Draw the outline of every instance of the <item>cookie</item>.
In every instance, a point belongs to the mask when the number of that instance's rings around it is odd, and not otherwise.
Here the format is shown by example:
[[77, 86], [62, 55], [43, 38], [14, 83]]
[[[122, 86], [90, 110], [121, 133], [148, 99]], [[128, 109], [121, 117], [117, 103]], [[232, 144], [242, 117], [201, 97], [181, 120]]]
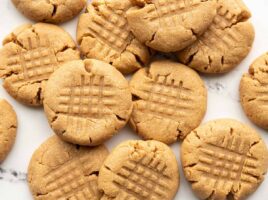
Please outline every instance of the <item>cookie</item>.
[[38, 106], [42, 104], [44, 87], [50, 75], [65, 62], [72, 60], [80, 59], [80, 54], [76, 49], [75, 44], [70, 35], [58, 26], [42, 23], [38, 23], [34, 25], [24, 25], [19, 27], [6, 37], [3, 43], [3, 47], [0, 51], [0, 75], [4, 80], [3, 86], [11, 96], [23, 103], [34, 106]]
[[77, 31], [77, 40], [80, 46], [83, 55], [88, 58], [93, 58], [104, 61], [111, 64], [123, 73], [130, 73], [139, 69], [147, 63], [150, 57], [147, 47], [139, 42], [130, 31], [130, 29], [126, 19], [126, 12], [131, 6], [131, 0], [93, 0], [92, 4], [89, 4], [85, 13], [80, 16]]
[[45, 142], [34, 152], [28, 168], [28, 182], [33, 196], [35, 200], [54, 200], [58, 199], [95, 200], [101, 200], [102, 193], [98, 189], [97, 181], [100, 168], [108, 154], [108, 151], [104, 145], [92, 148], [86, 147], [81, 147], [77, 145], [73, 145], [60, 140], [57, 136], [53, 136]]
[[182, 139], [195, 128], [198, 126], [203, 118], [206, 111], [207, 99], [207, 91], [203, 81], [195, 71], [181, 64], [166, 60], [152, 62], [150, 67], [139, 70], [133, 77], [130, 82], [131, 91], [132, 93], [134, 102], [132, 115], [130, 120], [130, 124], [137, 133], [145, 139], [151, 139], [160, 141], [169, 144], [175, 142], [178, 138]]
[[268, 165], [268, 153], [266, 145], [257, 132], [251, 128], [237, 121], [229, 119], [222, 119], [220, 120], [210, 121], [191, 132], [183, 142], [181, 152], [182, 163], [186, 179], [191, 182], [193, 190], [200, 199], [212, 199], [223, 200], [227, 199], [240, 200], [244, 199], [250, 194], [255, 191], [264, 178]]
[[5, 159], [7, 155], [10, 151], [15, 141], [16, 136], [17, 124], [17, 117], [15, 112], [12, 107], [7, 101], [0, 99], [0, 163]]
[[253, 25], [248, 20], [250, 17], [250, 12], [241, 0], [215, 0], [217, 3], [217, 14], [213, 22], [208, 29], [195, 43], [178, 53], [178, 57], [181, 62], [203, 73], [224, 73], [230, 71], [235, 67], [248, 55], [253, 43], [255, 35]]
[[132, 111], [132, 102], [130, 89], [127, 81], [121, 73], [112, 66], [101, 61], [88, 59], [83, 61], [74, 61], [67, 63], [52, 74], [47, 84], [44, 96], [44, 108], [50, 124], [55, 133], [64, 140], [76, 144], [94, 146], [102, 143], [113, 136], [116, 132], [126, 124]]
[[102, 200], [114, 199], [119, 200], [125, 199], [142, 200], [172, 200], [175, 196], [179, 186], [179, 176], [178, 165], [175, 156], [170, 148], [161, 142], [153, 141], [133, 141], [126, 141], [117, 146], [107, 158], [102, 166], [100, 170], [98, 182], [99, 187], [104, 193]]
[[27, 17], [33, 20], [41, 22], [59, 23], [67, 21], [73, 18], [80, 13], [80, 11], [84, 8], [86, 4], [86, 0], [48, 0], [50, 1], [42, 0], [12, 0], [13, 3], [17, 8], [23, 14]]
[[211, 24], [216, 13], [216, 5], [213, 1], [193, 0], [133, 0], [137, 5], [130, 9], [127, 13], [127, 17], [131, 30], [139, 41], [156, 50], [164, 52], [173, 52], [181, 50], [196, 41], [198, 36], [200, 36], [207, 28]]
[[240, 85], [240, 98], [242, 106], [246, 114], [254, 123], [263, 128], [268, 129], [268, 53], [267, 53], [257, 58], [250, 67], [248, 73], [244, 74], [241, 80]]

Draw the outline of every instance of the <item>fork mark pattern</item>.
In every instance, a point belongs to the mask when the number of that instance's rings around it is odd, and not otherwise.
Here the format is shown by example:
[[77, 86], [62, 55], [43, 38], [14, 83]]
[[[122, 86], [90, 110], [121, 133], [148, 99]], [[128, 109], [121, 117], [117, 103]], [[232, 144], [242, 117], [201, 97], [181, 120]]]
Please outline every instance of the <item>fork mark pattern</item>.
[[154, 156], [147, 155], [137, 161], [130, 160], [125, 163], [121, 168], [117, 174], [116, 172], [116, 177], [113, 182], [117, 187], [120, 191], [120, 196], [123, 199], [135, 198], [141, 200], [146, 199], [150, 200], [165, 199], [169, 190], [169, 186], [168, 182], [170, 178], [165, 175], [164, 174], [167, 167], [165, 163], [160, 160], [161, 159], [154, 158]]
[[54, 50], [50, 47], [50, 43], [48, 39], [41, 39], [39, 37], [35, 38], [27, 38], [26, 42], [29, 49], [20, 51], [19, 53], [13, 55], [9, 58], [7, 64], [9, 68], [10, 66], [10, 71], [14, 72], [14, 77], [13, 84], [22, 84], [26, 82], [33, 81], [40, 81], [48, 79], [51, 73], [53, 73], [58, 64], [58, 62]]
[[201, 1], [199, 0], [186, 1], [182, 0], [181, 1], [175, 0], [155, 0], [154, 3], [154, 7], [151, 8], [148, 12], [151, 23], [152, 22], [159, 20], [160, 26], [163, 27], [167, 27], [180, 26], [181, 24], [182, 18], [181, 16], [185, 13], [190, 12], [193, 8], [194, 7], [200, 5]]
[[183, 88], [182, 83], [178, 86], [175, 85], [174, 82], [168, 83], [168, 76], [157, 75], [153, 83], [146, 83], [141, 90], [144, 94], [143, 101], [140, 101], [138, 105], [138, 110], [146, 113], [151, 115], [163, 117], [163, 118], [177, 121], [179, 119], [188, 115], [193, 108], [193, 102], [197, 101], [197, 99], [193, 97], [193, 92], [189, 89]]
[[[215, 17], [213, 22], [208, 29], [204, 34], [198, 41], [201, 48], [206, 48], [213, 51], [220, 52], [224, 51], [227, 49], [232, 49], [234, 45], [235, 44], [239, 43], [239, 38], [244, 36], [240, 32], [231, 28], [228, 27], [230, 27], [237, 22], [237, 16], [236, 14], [232, 14], [230, 11], [225, 8], [221, 6], [218, 9], [216, 17]], [[207, 51], [204, 49], [204, 53], [205, 52]]]
[[126, 48], [133, 37], [128, 27], [126, 17], [122, 15], [116, 13], [110, 8], [106, 6], [102, 5], [97, 12], [100, 12], [100, 15], [96, 14], [93, 14], [88, 29], [89, 34], [93, 36], [97, 39], [93, 48], [95, 48], [97, 52], [102, 52], [105, 57], [111, 57], [116, 55], [119, 56]]
[[78, 76], [79, 80], [76, 85], [64, 88], [60, 93], [60, 96], [58, 100], [59, 108], [59, 112], [65, 116], [68, 123], [67, 130], [77, 132], [78, 129], [81, 132], [87, 132], [92, 122], [88, 119], [99, 119], [113, 114], [111, 108], [116, 106], [116, 103], [114, 99], [116, 90], [109, 84], [105, 82], [105, 80], [103, 76], [96, 75], [92, 74], [93, 75], [84, 75]]
[[[90, 156], [84, 155], [75, 158], [66, 162], [62, 160], [62, 158], [56, 156], [55, 166], [60, 166], [50, 171], [45, 175], [43, 179], [48, 193], [53, 200], [60, 199], [66, 199], [71, 198], [78, 199], [84, 197], [84, 199], [90, 198], [91, 199], [98, 199], [95, 197], [99, 196], [99, 192], [97, 188], [97, 177], [93, 176], [84, 176], [89, 173], [92, 169], [92, 164]], [[80, 165], [82, 167], [76, 167]]]
[[258, 160], [253, 157], [247, 155], [250, 148], [250, 142], [247, 140], [242, 140], [239, 138], [233, 136], [222, 143], [216, 142], [212, 142], [204, 144], [200, 149], [200, 155], [199, 159], [198, 170], [204, 174], [203, 178], [209, 183], [213, 184], [215, 189], [222, 187], [228, 187], [229, 189], [236, 183], [253, 184], [257, 181], [254, 176], [258, 166]]

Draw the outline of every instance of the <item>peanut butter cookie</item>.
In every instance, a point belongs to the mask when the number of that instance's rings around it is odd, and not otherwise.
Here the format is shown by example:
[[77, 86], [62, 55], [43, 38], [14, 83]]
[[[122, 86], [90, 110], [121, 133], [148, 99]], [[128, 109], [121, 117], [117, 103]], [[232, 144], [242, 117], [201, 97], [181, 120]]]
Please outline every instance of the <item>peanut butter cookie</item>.
[[127, 19], [132, 31], [139, 41], [156, 50], [164, 52], [173, 52], [181, 50], [196, 41], [198, 36], [205, 32], [208, 26], [212, 23], [213, 19], [216, 14], [216, 6], [215, 2], [207, 0], [133, 0], [133, 2], [137, 4], [127, 12]]
[[7, 155], [10, 151], [15, 141], [16, 136], [17, 124], [17, 117], [15, 112], [12, 107], [7, 101], [0, 99], [0, 163], [5, 159]]
[[181, 64], [166, 60], [152, 62], [149, 68], [145, 68], [138, 71], [133, 77], [130, 83], [132, 95], [133, 95], [134, 103], [133, 111], [130, 122], [135, 131], [145, 139], [154, 139], [169, 144], [175, 142], [178, 138], [182, 139], [195, 128], [200, 124], [206, 111], [207, 99], [207, 92], [204, 83], [198, 74], [193, 70]]
[[15, 30], [9, 35], [6, 38], [3, 43], [3, 47], [0, 51], [0, 77], [4, 78], [4, 82], [3, 85], [9, 94], [19, 101], [28, 105], [37, 106], [42, 104], [43, 96], [43, 90], [47, 80], [51, 74], [65, 62], [72, 60], [80, 59], [80, 54], [76, 49], [75, 44], [69, 34], [59, 27], [54, 25], [42, 23], [38, 23], [34, 25], [25, 25], [21, 26]]
[[113, 65], [114, 66], [123, 73], [130, 73], [139, 69], [145, 65], [149, 60], [150, 56], [147, 47], [140, 43], [133, 35], [130, 31], [130, 29], [126, 19], [126, 12], [131, 6], [131, 0], [93, 0], [92, 4], [89, 4], [85, 13], [80, 16], [77, 32], [77, 40], [80, 45], [82, 53], [88, 58], [93, 58], [101, 60]]
[[116, 132], [126, 124], [130, 116], [132, 109], [132, 102], [130, 89], [127, 81], [121, 73], [112, 66], [101, 61], [93, 60], [75, 61], [67, 63], [63, 66], [53, 73], [46, 86], [44, 97], [44, 107], [50, 124], [55, 133], [60, 136], [63, 140], [76, 144], [94, 146], [102, 143], [113, 136]]
[[117, 146], [105, 161], [102, 167], [101, 167], [98, 181], [99, 187], [104, 193], [102, 200], [108, 200], [112, 199], [117, 200], [127, 199], [140, 200], [172, 200], [175, 196], [179, 186], [179, 176], [178, 165], [174, 154], [168, 146], [160, 142], [154, 141], [126, 141]]
[[242, 0], [214, 0], [217, 4], [217, 14], [212, 24], [208, 28], [206, 32], [193, 44], [178, 53], [179, 60], [185, 64], [203, 73], [224, 73], [230, 71], [235, 67], [248, 55], [253, 43], [255, 34], [253, 26], [248, 20], [251, 16], [250, 12], [244, 4]]
[[80, 13], [80, 11], [84, 8], [86, 4], [86, 0], [12, 0], [12, 1], [17, 8], [19, 10], [26, 16], [31, 19], [37, 21], [47, 22], [54, 23], [59, 23], [67, 21], [71, 19]]
[[240, 97], [241, 103], [245, 112], [250, 119], [256, 124], [263, 128], [268, 129], [268, 52], [257, 59], [253, 63], [250, 67], [248, 73], [244, 74], [241, 80], [240, 85]]
[[192, 184], [193, 191], [201, 199], [212, 199], [223, 200], [227, 199], [240, 200], [244, 199], [250, 194], [255, 191], [264, 178], [268, 165], [268, 153], [266, 145], [257, 132], [246, 125], [234, 120], [228, 119], [224, 119], [220, 120], [217, 120], [206, 123], [190, 133], [183, 142], [181, 150], [181, 155], [185, 176]]
[[28, 182], [33, 196], [35, 200], [57, 200], [61, 199], [92, 200], [100, 200], [102, 195], [98, 188], [97, 182], [99, 170], [108, 154], [108, 150], [104, 146], [100, 146], [92, 148], [76, 146], [65, 142], [61, 140], [56, 136], [53, 136], [41, 145], [35, 152], [32, 157], [28, 170]]

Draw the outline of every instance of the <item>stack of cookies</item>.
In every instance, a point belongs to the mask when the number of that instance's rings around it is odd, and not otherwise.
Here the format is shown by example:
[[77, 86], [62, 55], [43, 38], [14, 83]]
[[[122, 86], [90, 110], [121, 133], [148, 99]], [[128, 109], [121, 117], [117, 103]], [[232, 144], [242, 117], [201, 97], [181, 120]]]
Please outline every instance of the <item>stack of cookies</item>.
[[[44, 142], [33, 154], [28, 171], [28, 181], [34, 199], [39, 200], [170, 200], [174, 199], [179, 187], [179, 169], [175, 155], [168, 145], [183, 139], [181, 150], [182, 166], [187, 180], [192, 184], [193, 192], [201, 199], [243, 199], [256, 190], [263, 180], [268, 167], [268, 149], [258, 133], [247, 125], [231, 119], [219, 119], [200, 125], [206, 112], [207, 102], [207, 91], [204, 82], [197, 72], [212, 74], [226, 73], [236, 67], [248, 54], [252, 46], [254, 38], [254, 29], [249, 20], [251, 13], [241, 0], [93, 0], [79, 17], [77, 28], [77, 46], [71, 36], [56, 24], [67, 21], [77, 15], [87, 5], [85, 0], [38, 1], [30, 0], [12, 0], [15, 6], [25, 15], [39, 23], [23, 25], [14, 30], [4, 40], [0, 55], [0, 75], [4, 80], [3, 85], [7, 92], [17, 100], [30, 106], [43, 106], [50, 126], [56, 135]], [[241, 102], [246, 113], [253, 122], [264, 128], [268, 129], [268, 56], [264, 55], [251, 66], [248, 74], [243, 75], [240, 88]], [[17, 121], [15, 112], [6, 101], [0, 100], [0, 163], [5, 158], [15, 140]], [[110, 154], [103, 144], [117, 133], [128, 123], [143, 140], [131, 140], [121, 143]], [[124, 75], [133, 74], [129, 82]]]

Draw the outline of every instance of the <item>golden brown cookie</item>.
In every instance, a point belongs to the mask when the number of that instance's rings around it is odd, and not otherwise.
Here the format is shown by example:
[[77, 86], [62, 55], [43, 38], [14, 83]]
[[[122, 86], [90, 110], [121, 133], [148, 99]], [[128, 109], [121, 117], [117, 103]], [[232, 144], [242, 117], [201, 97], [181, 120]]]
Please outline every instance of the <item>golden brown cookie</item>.
[[104, 193], [102, 200], [121, 200], [125, 199], [138, 200], [172, 200], [175, 196], [179, 186], [179, 174], [178, 165], [174, 154], [168, 146], [160, 142], [154, 141], [143, 141], [139, 140], [126, 141], [117, 146], [108, 157], [101, 168], [98, 181], [99, 187]]
[[130, 0], [93, 0], [92, 4], [89, 4], [85, 13], [80, 16], [77, 31], [77, 39], [83, 54], [88, 58], [93, 58], [101, 60], [113, 65], [114, 66], [123, 73], [130, 73], [139, 69], [145, 65], [149, 60], [150, 56], [147, 47], [137, 41], [131, 32], [126, 19], [126, 12], [131, 6]]
[[4, 78], [4, 83], [3, 85], [9, 94], [19, 101], [29, 105], [37, 106], [42, 104], [43, 96], [43, 90], [47, 80], [51, 74], [65, 62], [72, 60], [80, 59], [80, 54], [76, 49], [75, 44], [70, 35], [58, 26], [42, 23], [38, 23], [34, 25], [25, 25], [21, 26], [15, 30], [9, 35], [6, 38], [3, 43], [3, 47], [0, 51], [0, 77]]
[[5, 159], [7, 155], [10, 151], [15, 141], [16, 136], [17, 124], [17, 117], [15, 112], [12, 107], [7, 101], [0, 99], [0, 163]]
[[23, 14], [29, 18], [36, 21], [48, 22], [55, 23], [59, 23], [67, 21], [71, 19], [80, 13], [80, 11], [84, 8], [86, 4], [86, 0], [12, 0], [12, 1], [17, 8]]
[[181, 150], [182, 165], [183, 165], [185, 176], [192, 184], [193, 191], [201, 199], [212, 199], [223, 200], [227, 199], [240, 200], [244, 199], [251, 193], [255, 191], [264, 178], [268, 165], [268, 153], [266, 145], [257, 132], [251, 128], [237, 121], [228, 119], [211, 121], [201, 126], [190, 133], [183, 142]]
[[178, 51], [192, 44], [207, 28], [211, 24], [216, 13], [216, 7], [214, 1], [192, 0], [132, 0], [138, 5], [130, 9], [127, 13], [127, 19], [132, 31], [139, 41], [156, 50], [164, 52], [173, 52]]
[[250, 67], [248, 73], [244, 74], [241, 80], [240, 85], [240, 98], [242, 106], [247, 116], [256, 124], [263, 128], [268, 129], [268, 53], [267, 53], [257, 58]]
[[178, 53], [179, 60], [185, 64], [201, 72], [208, 73], [224, 73], [230, 71], [240, 63], [247, 55], [251, 49], [255, 34], [253, 26], [248, 20], [251, 16], [250, 12], [244, 4], [242, 0], [213, 0], [217, 2], [217, 14], [213, 22], [206, 32], [192, 45], [186, 48], [182, 51]]
[[130, 83], [132, 93], [134, 101], [133, 111], [130, 122], [135, 131], [145, 139], [154, 139], [169, 144], [175, 142], [178, 138], [183, 139], [191, 131], [198, 126], [203, 118], [206, 111], [207, 99], [207, 92], [203, 81], [195, 71], [181, 64], [166, 60], [152, 62], [149, 68], [145, 68], [138, 71], [133, 77]]
[[34, 153], [28, 168], [28, 182], [33, 196], [35, 200], [57, 200], [61, 199], [68, 200], [66, 199], [87, 200], [101, 200], [102, 193], [98, 189], [97, 181], [100, 168], [108, 154], [108, 150], [104, 146], [100, 146], [92, 148], [79, 146], [66, 143], [58, 138], [57, 136], [53, 136], [41, 145]]
[[132, 102], [130, 90], [128, 83], [124, 76], [112, 66], [101, 61], [93, 60], [75, 61], [67, 63], [64, 66], [53, 73], [47, 84], [44, 96], [44, 107], [50, 124], [55, 133], [60, 136], [63, 140], [76, 144], [94, 146], [102, 143], [113, 136], [116, 132], [126, 124], [130, 116], [132, 109]]

